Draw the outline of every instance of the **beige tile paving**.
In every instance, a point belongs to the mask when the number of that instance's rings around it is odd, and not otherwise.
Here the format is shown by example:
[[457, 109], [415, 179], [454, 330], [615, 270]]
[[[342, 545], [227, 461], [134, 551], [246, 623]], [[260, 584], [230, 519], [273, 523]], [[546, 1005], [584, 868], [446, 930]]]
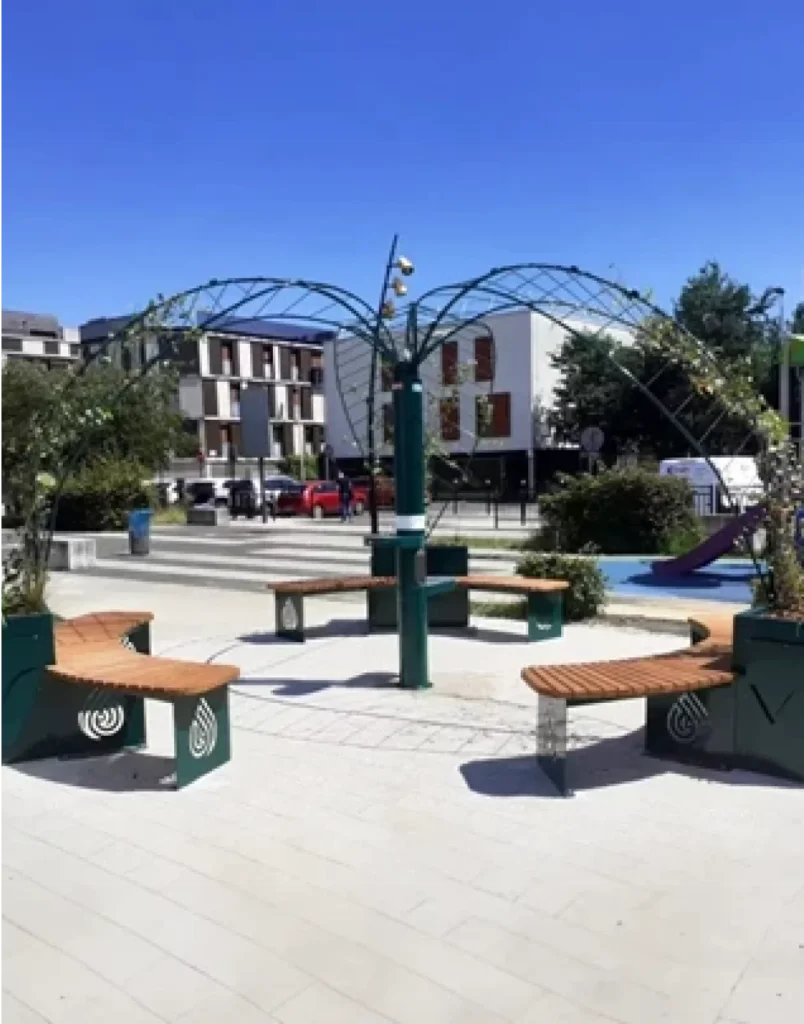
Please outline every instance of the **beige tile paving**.
[[[572, 719], [576, 747], [616, 740], [616, 751], [583, 769], [575, 800], [558, 800], [532, 762], [534, 703], [516, 678], [515, 666], [535, 650], [515, 642], [461, 647], [435, 639], [436, 688], [418, 695], [350, 682], [371, 664], [390, 671], [395, 651], [385, 638], [347, 638], [309, 643], [301, 650], [273, 644], [231, 646], [222, 659], [239, 661], [247, 673], [232, 698], [234, 757], [228, 766], [179, 793], [159, 790], [151, 756], [170, 753], [170, 709], [148, 706], [149, 754], [3, 768], [4, 1019], [16, 1024], [119, 1022], [338, 1024], [475, 1024], [795, 1024], [804, 998], [804, 791], [741, 773], [694, 772], [642, 758], [636, 733], [644, 711], [638, 702], [587, 710]], [[265, 623], [266, 601], [238, 594], [219, 622], [208, 592], [185, 601], [211, 653]], [[581, 634], [551, 653], [561, 661], [599, 641], [603, 653], [677, 645], [679, 638], [620, 632]], [[149, 605], [134, 586], [127, 595], [99, 594], [99, 607]], [[157, 640], [192, 657], [194, 638], [163, 629]], [[329, 614], [323, 602], [312, 616]]]

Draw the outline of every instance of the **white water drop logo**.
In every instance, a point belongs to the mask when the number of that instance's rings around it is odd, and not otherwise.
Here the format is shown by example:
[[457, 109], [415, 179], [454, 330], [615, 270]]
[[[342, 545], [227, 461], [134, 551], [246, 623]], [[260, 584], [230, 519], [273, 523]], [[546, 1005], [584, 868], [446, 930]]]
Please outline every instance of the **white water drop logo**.
[[286, 598], [282, 606], [281, 617], [281, 622], [284, 629], [289, 632], [293, 632], [299, 629], [299, 620], [292, 598]]
[[113, 736], [122, 729], [125, 722], [125, 714], [123, 705], [119, 700], [99, 689], [95, 689], [90, 693], [77, 717], [78, 725], [82, 733], [90, 739], [97, 741]]
[[667, 714], [666, 725], [669, 735], [677, 742], [683, 744], [692, 744], [699, 735], [701, 724], [708, 718], [708, 713], [702, 702], [695, 694], [687, 693], [681, 695], [673, 704]]
[[214, 750], [217, 744], [218, 728], [214, 713], [206, 700], [202, 697], [198, 703], [195, 713], [189, 728], [189, 747], [191, 756], [197, 759], [210, 755]]

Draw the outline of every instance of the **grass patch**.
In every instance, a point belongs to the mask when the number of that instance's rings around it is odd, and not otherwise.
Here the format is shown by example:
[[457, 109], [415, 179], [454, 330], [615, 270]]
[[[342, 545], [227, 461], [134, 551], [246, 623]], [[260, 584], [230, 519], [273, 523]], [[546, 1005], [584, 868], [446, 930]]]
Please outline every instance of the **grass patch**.
[[428, 540], [428, 545], [442, 546], [461, 545], [476, 549], [508, 550], [517, 551], [524, 550], [525, 540], [508, 538], [451, 536], [440, 534], [431, 536]]
[[472, 613], [482, 617], [523, 620], [527, 618], [526, 611], [527, 603], [525, 599], [514, 601], [470, 601], [470, 609]]
[[187, 521], [187, 513], [186, 509], [178, 505], [174, 505], [166, 508], [157, 509], [154, 514], [152, 521], [153, 525], [186, 525]]

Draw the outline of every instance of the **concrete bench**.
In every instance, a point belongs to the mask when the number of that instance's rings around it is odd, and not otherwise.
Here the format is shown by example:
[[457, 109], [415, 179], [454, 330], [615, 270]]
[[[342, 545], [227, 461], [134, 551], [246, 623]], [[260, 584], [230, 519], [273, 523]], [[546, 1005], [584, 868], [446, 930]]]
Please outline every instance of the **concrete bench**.
[[221, 510], [213, 505], [200, 505], [196, 506], [189, 506], [187, 510], [187, 525], [210, 526], [217, 526], [221, 519]]
[[14, 724], [21, 735], [14, 760], [110, 752], [145, 745], [145, 698], [165, 701], [173, 705], [176, 772], [176, 787], [180, 788], [230, 760], [228, 685], [240, 676], [237, 667], [194, 663], [150, 656], [150, 613], [109, 612], [82, 616], [55, 625], [55, 663], [46, 667], [38, 692], [24, 711], [27, 720]]
[[48, 568], [52, 571], [69, 571], [94, 567], [96, 563], [96, 542], [94, 538], [82, 537], [57, 537], [52, 538], [48, 564]]
[[[536, 751], [538, 763], [563, 796], [571, 793], [567, 783], [567, 712], [569, 707], [625, 699], [647, 697], [645, 746], [648, 753], [684, 759], [685, 751], [719, 720], [728, 725], [731, 717], [725, 702], [717, 707], [723, 692], [735, 682], [736, 675], [731, 662], [733, 624], [725, 615], [711, 618], [690, 620], [692, 646], [676, 653], [610, 662], [527, 667], [522, 670], [522, 679], [538, 696]], [[727, 751], [730, 738], [707, 735], [709, 753], [716, 753], [719, 744]]]

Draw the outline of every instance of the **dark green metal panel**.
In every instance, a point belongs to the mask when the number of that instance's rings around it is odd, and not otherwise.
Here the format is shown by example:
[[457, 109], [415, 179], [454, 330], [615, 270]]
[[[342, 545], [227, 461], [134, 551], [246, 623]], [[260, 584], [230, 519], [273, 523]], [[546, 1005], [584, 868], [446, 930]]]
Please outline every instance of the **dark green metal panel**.
[[[469, 626], [469, 593], [462, 588], [452, 588], [448, 592], [431, 596], [427, 603], [427, 624], [432, 628], [444, 627], [459, 628]], [[426, 547], [426, 567], [428, 576], [468, 576], [468, 547], [459, 545], [449, 546], [434, 545]], [[396, 592], [392, 589], [368, 592], [368, 614], [370, 630], [395, 629], [397, 625]], [[382, 546], [372, 546], [371, 561], [371, 575], [376, 576], [395, 575], [395, 550]]]
[[743, 672], [753, 661], [763, 657], [762, 650], [769, 654], [777, 643], [799, 647], [802, 661], [801, 678], [804, 679], [804, 622], [771, 616], [760, 610], [749, 610], [734, 616], [734, 642], [733, 663], [736, 669]]
[[304, 642], [305, 638], [304, 627], [304, 599], [302, 595], [296, 594], [276, 594], [275, 595], [275, 620], [276, 636], [297, 642]]
[[724, 686], [715, 688], [651, 697], [647, 701], [645, 745], [647, 753], [680, 761], [713, 767], [725, 768], [734, 766], [735, 744], [735, 686]]
[[28, 742], [26, 738], [27, 727], [39, 699], [45, 666], [55, 663], [53, 617], [49, 614], [10, 616], [4, 621], [2, 629], [2, 759], [5, 764], [21, 758]]
[[174, 727], [177, 788], [181, 788], [230, 760], [231, 750], [228, 698], [228, 687], [225, 686], [198, 697], [177, 698], [174, 702]]
[[533, 642], [561, 637], [563, 629], [563, 607], [562, 596], [560, 592], [553, 593], [528, 593], [527, 607], [528, 621], [528, 639]]
[[[3, 662], [3, 762], [43, 759], [47, 757], [106, 753], [126, 747], [137, 747], [145, 744], [145, 715], [143, 699], [52, 680], [44, 671], [45, 666], [55, 662], [52, 616], [30, 616], [9, 620], [4, 627]], [[127, 641], [142, 654], [150, 650], [150, 631], [147, 623], [131, 633]]]

